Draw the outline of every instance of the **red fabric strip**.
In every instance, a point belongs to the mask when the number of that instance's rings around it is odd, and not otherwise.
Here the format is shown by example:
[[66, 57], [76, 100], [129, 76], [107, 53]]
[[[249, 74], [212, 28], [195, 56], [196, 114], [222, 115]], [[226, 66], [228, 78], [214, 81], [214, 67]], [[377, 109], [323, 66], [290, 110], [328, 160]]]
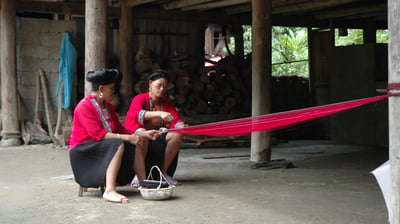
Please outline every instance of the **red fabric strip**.
[[[400, 96], [400, 91], [399, 93], [400, 87], [400, 83], [389, 83], [387, 88], [388, 92], [388, 95], [391, 96]], [[397, 92], [393, 92], [390, 90], [397, 90]]]
[[330, 115], [336, 113], [347, 110], [384, 99], [388, 98], [389, 94], [384, 96], [374, 97], [358, 100], [344, 102], [320, 106], [288, 111], [257, 116], [231, 120], [212, 123], [199, 125], [190, 126], [185, 128], [177, 129], [170, 129], [167, 131], [187, 135], [197, 135], [220, 136], [230, 136], [245, 135], [259, 131], [273, 131], [298, 124], [307, 121]]

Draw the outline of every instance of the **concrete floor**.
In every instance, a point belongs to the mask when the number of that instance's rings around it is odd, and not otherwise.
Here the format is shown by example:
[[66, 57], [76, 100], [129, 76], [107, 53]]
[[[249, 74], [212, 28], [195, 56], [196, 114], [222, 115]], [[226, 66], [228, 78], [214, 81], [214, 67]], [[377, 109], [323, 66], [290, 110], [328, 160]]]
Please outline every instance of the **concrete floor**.
[[297, 224], [378, 224], [387, 223], [387, 211], [381, 191], [371, 171], [387, 160], [387, 149], [333, 144], [325, 141], [292, 141], [273, 147], [272, 159], [287, 159], [293, 162], [296, 168], [266, 170], [250, 168], [253, 163], [249, 161], [249, 148], [185, 148], [181, 150], [180, 159], [175, 177], [181, 181], [182, 185], [175, 188], [171, 198], [163, 201], [151, 201], [142, 199], [140, 193], [129, 187], [117, 188], [130, 199], [131, 204], [119, 204], [104, 202], [98, 189], [90, 189], [82, 197], [78, 197], [78, 185], [73, 181], [67, 149], [50, 145], [34, 145], [0, 148], [0, 223], [113, 223], [256, 223]]

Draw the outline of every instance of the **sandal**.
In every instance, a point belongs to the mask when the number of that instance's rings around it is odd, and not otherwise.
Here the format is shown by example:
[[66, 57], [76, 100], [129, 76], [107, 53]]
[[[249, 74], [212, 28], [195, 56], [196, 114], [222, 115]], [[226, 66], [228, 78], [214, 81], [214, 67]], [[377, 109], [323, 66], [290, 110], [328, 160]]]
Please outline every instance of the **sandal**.
[[140, 186], [140, 182], [136, 174], [135, 176], [131, 182], [131, 187], [136, 188], [138, 188]]
[[170, 176], [166, 176], [165, 178], [167, 182], [171, 185], [176, 186], [182, 184], [180, 182], [174, 179]]

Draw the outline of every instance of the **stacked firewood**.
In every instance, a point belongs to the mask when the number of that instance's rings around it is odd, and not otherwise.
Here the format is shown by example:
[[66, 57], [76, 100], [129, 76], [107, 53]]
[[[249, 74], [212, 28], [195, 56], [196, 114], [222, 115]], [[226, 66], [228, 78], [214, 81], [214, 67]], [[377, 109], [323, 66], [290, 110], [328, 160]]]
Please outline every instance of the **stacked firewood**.
[[[216, 66], [210, 67], [204, 67], [205, 58], [194, 58], [182, 56], [176, 56], [165, 58], [149, 53], [147, 49], [141, 49], [136, 56], [136, 77], [135, 92], [138, 94], [148, 91], [148, 83], [147, 79], [152, 71], [161, 68], [167, 70], [170, 76], [170, 80], [167, 93], [167, 96], [181, 113], [186, 116], [209, 114], [226, 114], [249, 115], [251, 111], [251, 58], [247, 56], [247, 59], [234, 56], [225, 57], [218, 62], [212, 62]], [[304, 107], [308, 105], [308, 80], [300, 77], [281, 76], [272, 78], [272, 103], [273, 111], [280, 111]]]

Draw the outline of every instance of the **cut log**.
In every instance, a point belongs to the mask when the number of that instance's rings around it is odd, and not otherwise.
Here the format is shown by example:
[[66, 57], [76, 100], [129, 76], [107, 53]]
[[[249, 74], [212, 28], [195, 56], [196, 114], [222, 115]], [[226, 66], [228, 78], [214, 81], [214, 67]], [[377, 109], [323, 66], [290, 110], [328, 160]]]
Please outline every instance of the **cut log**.
[[205, 87], [203, 83], [199, 81], [196, 81], [192, 83], [192, 90], [196, 93], [202, 93], [204, 91]]
[[186, 102], [186, 98], [185, 95], [179, 94], [177, 94], [175, 100], [176, 98], [176, 103], [179, 105], [181, 105], [185, 103]]
[[176, 83], [175, 84], [177, 89], [180, 90], [187, 88], [189, 88], [190, 84], [190, 82], [189, 84], [190, 78], [187, 76], [181, 76], [176, 79]]
[[145, 58], [138, 61], [137, 62], [135, 66], [135, 70], [137, 74], [140, 74], [146, 72], [152, 71], [153, 64], [151, 59], [147, 58]]
[[200, 81], [206, 84], [208, 84], [210, 82], [210, 78], [207, 73], [203, 73], [205, 74], [201, 74], [200, 77]]
[[195, 108], [197, 113], [203, 113], [207, 112], [208, 106], [207, 102], [203, 100], [199, 100], [197, 104], [196, 103], [196, 108]]
[[231, 95], [232, 91], [232, 89], [230, 85], [228, 84], [224, 84], [221, 89], [221, 91], [222, 95], [227, 96]]
[[135, 84], [134, 89], [137, 94], [139, 94], [143, 93], [148, 92], [149, 86], [148, 87], [148, 82], [144, 81], [139, 81]]
[[226, 108], [230, 109], [236, 105], [236, 99], [233, 97], [227, 97], [224, 102], [224, 107], [228, 107]]

